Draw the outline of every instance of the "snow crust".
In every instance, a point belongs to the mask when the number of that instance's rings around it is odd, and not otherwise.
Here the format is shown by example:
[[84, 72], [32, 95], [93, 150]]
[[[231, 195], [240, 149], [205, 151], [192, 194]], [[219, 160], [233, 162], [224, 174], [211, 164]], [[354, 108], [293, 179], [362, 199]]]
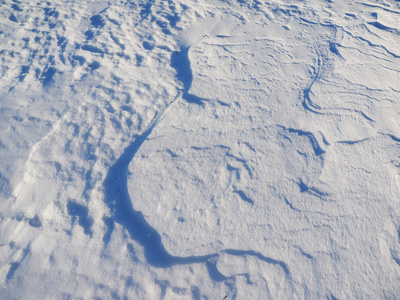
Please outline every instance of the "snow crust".
[[400, 4], [396, 1], [265, 1], [144, 0], [136, 1], [68, 1], [36, 2], [4, 0], [0, 8], [0, 101], [0, 299], [200, 299], [343, 299], [400, 299], [400, 103]]

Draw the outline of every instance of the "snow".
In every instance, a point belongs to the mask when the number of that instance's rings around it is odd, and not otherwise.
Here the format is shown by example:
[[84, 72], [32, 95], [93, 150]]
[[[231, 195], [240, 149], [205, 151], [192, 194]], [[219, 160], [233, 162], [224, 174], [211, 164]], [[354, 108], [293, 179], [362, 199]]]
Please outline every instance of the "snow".
[[333, 1], [311, 0], [274, 1], [194, 0], [161, 1], [87, 1], [59, 0], [44, 2], [5, 0], [0, 7], [0, 100], [0, 299], [224, 299], [340, 299], [345, 298], [400, 299], [400, 155], [400, 105], [400, 4], [395, 0]]

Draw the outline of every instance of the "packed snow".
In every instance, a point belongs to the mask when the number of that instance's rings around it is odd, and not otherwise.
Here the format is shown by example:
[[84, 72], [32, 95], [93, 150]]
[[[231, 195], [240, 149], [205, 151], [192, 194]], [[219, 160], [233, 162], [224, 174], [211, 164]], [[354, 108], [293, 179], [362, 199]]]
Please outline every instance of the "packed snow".
[[177, 0], [89, 1], [59, 0], [49, 1], [3, 0], [0, 8], [0, 299], [400, 299], [400, 2], [395, 0], [330, 1], [326, 0]]

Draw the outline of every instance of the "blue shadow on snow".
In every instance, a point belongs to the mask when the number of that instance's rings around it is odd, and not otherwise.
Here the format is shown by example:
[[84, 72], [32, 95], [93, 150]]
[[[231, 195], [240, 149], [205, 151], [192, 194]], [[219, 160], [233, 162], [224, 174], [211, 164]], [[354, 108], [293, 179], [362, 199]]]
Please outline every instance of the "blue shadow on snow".
[[[114, 221], [122, 225], [129, 233], [131, 238], [136, 241], [144, 247], [145, 256], [148, 263], [156, 267], [166, 268], [178, 264], [187, 264], [205, 262], [212, 257], [217, 255], [211, 255], [199, 257], [176, 257], [171, 255], [167, 252], [162, 244], [160, 234], [152, 227], [147, 223], [141, 212], [134, 209], [127, 188], [127, 176], [129, 164], [132, 160], [140, 147], [154, 128], [150, 128], [145, 133], [138, 137], [127, 147], [122, 155], [110, 169], [104, 182], [106, 203], [112, 212], [114, 217]], [[108, 236], [105, 240], [109, 240]]]
[[181, 81], [183, 85], [184, 92], [182, 98], [189, 103], [197, 104], [198, 105], [203, 105], [203, 101], [208, 100], [188, 93], [193, 81], [193, 76], [190, 64], [189, 56], [189, 52], [190, 46], [179, 51], [173, 52], [171, 58], [171, 65], [177, 72], [176, 76], [177, 80]]
[[[197, 256], [183, 257], [173, 256], [168, 253], [162, 243], [160, 234], [152, 227], [147, 222], [141, 212], [134, 209], [130, 198], [127, 186], [127, 180], [128, 168], [130, 163], [143, 143], [151, 133], [155, 126], [153, 126], [137, 138], [128, 146], [120, 157], [110, 169], [104, 182], [106, 203], [110, 209], [113, 215], [113, 219], [109, 218], [102, 218], [108, 229], [103, 239], [106, 246], [110, 240], [111, 234], [114, 228], [113, 222], [117, 222], [127, 230], [131, 238], [140, 244], [144, 249], [145, 258], [150, 265], [160, 268], [166, 268], [175, 265], [181, 265], [197, 263], [204, 263], [207, 268], [210, 277], [213, 281], [220, 282], [229, 279], [218, 270], [217, 265], [217, 260], [220, 253], [215, 253], [203, 256]], [[263, 256], [262, 254], [251, 250], [244, 250], [226, 249], [219, 252], [235, 256], [254, 256], [261, 260], [271, 264], [278, 265], [284, 270], [286, 276], [291, 277], [288, 266], [284, 262]]]
[[[113, 215], [113, 219], [107, 218], [103, 219], [108, 229], [103, 239], [105, 247], [109, 241], [114, 227], [112, 221], [117, 222], [127, 230], [131, 238], [140, 244], [144, 249], [145, 258], [149, 264], [155, 267], [164, 268], [170, 267], [174, 265], [180, 265], [198, 263], [204, 263], [206, 266], [211, 279], [218, 282], [228, 279], [217, 269], [217, 259], [220, 253], [215, 253], [203, 256], [178, 257], [170, 255], [163, 246], [160, 234], [151, 226], [147, 222], [141, 212], [134, 209], [129, 194], [127, 186], [127, 177], [129, 165], [142, 145], [151, 133], [154, 128], [154, 125], [141, 135], [136, 136], [135, 140], [126, 148], [118, 160], [111, 166], [104, 182], [105, 194], [105, 201]], [[188, 102], [203, 105], [203, 101], [207, 100], [188, 93], [192, 83], [193, 79], [192, 71], [190, 66], [189, 53], [190, 46], [172, 54], [171, 61], [171, 65], [177, 72], [176, 79], [182, 82], [184, 91], [182, 98]], [[283, 262], [266, 257], [257, 252], [249, 250], [241, 250], [227, 249], [219, 252], [235, 256], [254, 256], [268, 263], [279, 265], [289, 277], [291, 276], [287, 265]], [[144, 10], [144, 15], [152, 8], [150, 4]]]

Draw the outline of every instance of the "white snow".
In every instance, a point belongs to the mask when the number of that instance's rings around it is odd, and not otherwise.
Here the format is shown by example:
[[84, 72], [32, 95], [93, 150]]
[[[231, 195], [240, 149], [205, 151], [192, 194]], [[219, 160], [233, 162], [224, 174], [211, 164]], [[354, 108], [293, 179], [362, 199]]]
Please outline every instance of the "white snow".
[[55, 0], [50, 2], [5, 0], [0, 6], [0, 293], [0, 299], [224, 299], [384, 299], [399, 299], [400, 293], [400, 2], [393, 0], [334, 1], [312, 0], [271, 1], [265, 0], [183, 0], [93, 1]]

